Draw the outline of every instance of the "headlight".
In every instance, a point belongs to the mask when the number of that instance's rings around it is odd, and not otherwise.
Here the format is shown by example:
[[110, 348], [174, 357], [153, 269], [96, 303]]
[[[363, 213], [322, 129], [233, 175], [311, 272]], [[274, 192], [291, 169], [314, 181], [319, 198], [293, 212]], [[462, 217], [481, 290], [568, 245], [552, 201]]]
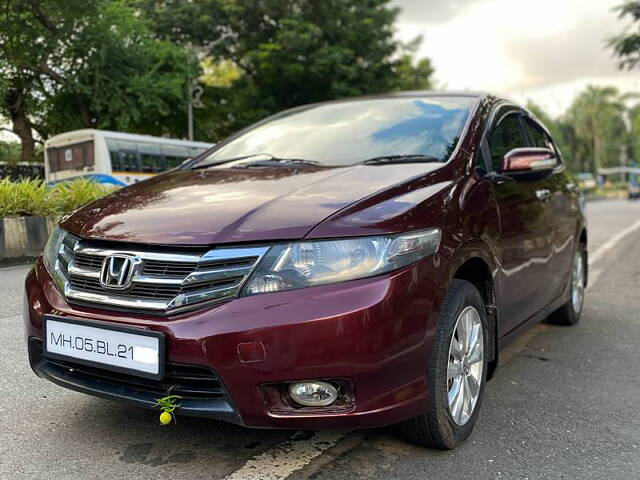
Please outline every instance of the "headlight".
[[324, 241], [307, 241], [273, 246], [263, 259], [251, 276], [243, 293], [248, 295], [287, 290], [364, 278], [388, 272], [410, 264], [436, 252], [439, 246], [441, 235], [440, 229], [432, 229], [405, 234]]
[[43, 261], [49, 273], [60, 287], [64, 283], [64, 279], [61, 276], [58, 266], [60, 249], [67, 234], [67, 232], [59, 227], [56, 227], [50, 236], [45, 246], [43, 253]]

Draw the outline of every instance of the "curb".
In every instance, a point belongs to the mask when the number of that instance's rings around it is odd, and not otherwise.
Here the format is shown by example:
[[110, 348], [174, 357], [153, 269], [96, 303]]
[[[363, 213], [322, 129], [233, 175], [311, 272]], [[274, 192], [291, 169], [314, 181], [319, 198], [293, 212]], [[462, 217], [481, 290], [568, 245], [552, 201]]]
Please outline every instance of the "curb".
[[53, 215], [49, 217], [0, 217], [0, 260], [12, 258], [25, 257], [34, 257], [40, 255], [50, 234], [61, 218]]

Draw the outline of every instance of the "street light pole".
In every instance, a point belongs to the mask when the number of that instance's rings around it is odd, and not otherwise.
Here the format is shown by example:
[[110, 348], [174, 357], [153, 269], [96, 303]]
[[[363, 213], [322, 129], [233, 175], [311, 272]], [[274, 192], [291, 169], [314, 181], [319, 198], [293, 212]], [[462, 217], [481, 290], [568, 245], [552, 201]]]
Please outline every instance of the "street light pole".
[[188, 78], [186, 87], [187, 91], [187, 95], [188, 103], [187, 101], [188, 129], [188, 139], [193, 142], [194, 136], [194, 115], [193, 108], [202, 108], [203, 106], [201, 99], [203, 88], [199, 85], [197, 80]]
[[191, 97], [191, 95], [189, 95], [188, 108], [188, 140], [193, 141], [193, 103]]

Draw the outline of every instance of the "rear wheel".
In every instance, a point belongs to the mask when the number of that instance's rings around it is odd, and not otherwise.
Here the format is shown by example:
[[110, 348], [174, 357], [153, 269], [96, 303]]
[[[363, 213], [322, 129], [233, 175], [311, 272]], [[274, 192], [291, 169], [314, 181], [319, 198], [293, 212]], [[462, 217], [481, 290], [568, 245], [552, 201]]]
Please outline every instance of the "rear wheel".
[[488, 345], [487, 324], [484, 303], [479, 292], [471, 283], [455, 279], [443, 303], [443, 307], [434, 340], [432, 355], [427, 370], [427, 378], [431, 394], [429, 412], [409, 420], [401, 424], [401, 431], [409, 441], [432, 448], [451, 449], [463, 442], [470, 434], [475, 424], [484, 392], [488, 357]]
[[566, 304], [552, 314], [549, 318], [549, 322], [560, 325], [574, 325], [578, 323], [581, 317], [583, 307], [585, 286], [586, 281], [587, 255], [584, 245], [580, 243], [574, 255], [570, 287], [571, 289], [569, 299]]

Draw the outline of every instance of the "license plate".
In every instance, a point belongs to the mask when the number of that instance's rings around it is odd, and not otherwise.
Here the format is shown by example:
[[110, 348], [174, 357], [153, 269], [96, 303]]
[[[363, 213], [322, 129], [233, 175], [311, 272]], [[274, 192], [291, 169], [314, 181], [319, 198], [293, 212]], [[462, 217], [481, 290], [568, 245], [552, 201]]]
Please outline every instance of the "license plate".
[[46, 316], [44, 327], [44, 354], [48, 357], [62, 359], [109, 370], [155, 379], [161, 379], [163, 375], [164, 357], [164, 335], [161, 333], [134, 328], [100, 324], [93, 322]]

